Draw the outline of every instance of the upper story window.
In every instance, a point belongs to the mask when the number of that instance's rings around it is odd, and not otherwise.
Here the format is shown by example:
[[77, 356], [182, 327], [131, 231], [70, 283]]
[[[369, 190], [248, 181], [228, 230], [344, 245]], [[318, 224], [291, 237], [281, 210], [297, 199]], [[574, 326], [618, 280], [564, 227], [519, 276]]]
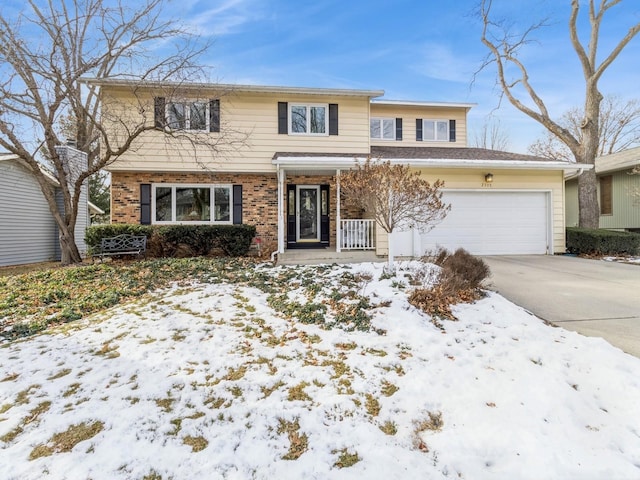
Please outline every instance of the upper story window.
[[416, 119], [416, 141], [447, 142], [456, 142], [456, 120], [421, 119]]
[[314, 135], [319, 136], [334, 135], [338, 135], [339, 131], [339, 125], [338, 104], [309, 104], [293, 102], [278, 102], [277, 107], [277, 118], [278, 134], [291, 135]]
[[152, 200], [153, 222], [158, 224], [167, 223], [231, 223], [232, 185], [181, 185], [154, 184], [152, 191]]
[[396, 118], [374, 118], [376, 117], [370, 119], [370, 135], [371, 139], [388, 140], [396, 140]]
[[328, 117], [327, 113], [328, 105], [317, 105], [289, 104], [290, 113], [289, 134], [296, 134], [321, 135], [326, 135], [328, 131]]
[[205, 102], [168, 102], [166, 105], [166, 122], [170, 129], [177, 130], [208, 131], [209, 127], [209, 105]]
[[192, 101], [187, 100], [183, 101], [171, 100], [164, 97], [154, 97], [154, 121], [156, 128], [197, 132], [220, 132], [220, 100], [216, 99]]

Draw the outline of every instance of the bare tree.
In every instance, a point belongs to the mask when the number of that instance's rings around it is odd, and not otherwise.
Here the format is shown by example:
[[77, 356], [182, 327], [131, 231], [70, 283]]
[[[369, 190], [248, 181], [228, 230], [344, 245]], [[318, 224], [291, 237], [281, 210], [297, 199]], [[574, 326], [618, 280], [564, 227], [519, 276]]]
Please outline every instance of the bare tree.
[[427, 232], [443, 219], [450, 210], [450, 206], [443, 203], [441, 189], [445, 183], [439, 180], [432, 184], [421, 178], [419, 171], [412, 171], [408, 165], [392, 164], [388, 161], [372, 161], [369, 157], [364, 164], [358, 163], [354, 169], [340, 175], [340, 185], [345, 194], [347, 201], [362, 209], [375, 220], [388, 234], [388, 270], [394, 272], [393, 237], [394, 231], [412, 226], [423, 232]]
[[499, 119], [487, 119], [482, 125], [479, 131], [475, 131], [474, 135], [473, 146], [479, 148], [502, 151], [506, 151], [509, 147], [509, 137], [507, 133], [504, 129]]
[[[600, 105], [603, 97], [598, 84], [605, 72], [640, 30], [640, 22], [633, 24], [608, 53], [599, 52], [600, 29], [605, 15], [623, 0], [572, 0], [568, 25], [570, 41], [582, 68], [584, 83], [584, 116], [579, 123], [581, 135], [577, 136], [559, 122], [552, 119], [546, 104], [532, 84], [529, 73], [520, 56], [521, 50], [532, 41], [531, 36], [546, 25], [545, 21], [529, 25], [521, 34], [510, 30], [506, 22], [493, 19], [491, 13], [493, 0], [480, 0], [479, 13], [483, 25], [481, 41], [490, 51], [481, 69], [495, 63], [497, 71], [497, 82], [502, 93], [513, 106], [538, 122], [565, 144], [577, 162], [594, 164], [598, 151], [600, 136]], [[581, 174], [578, 181], [579, 211], [579, 226], [589, 228], [597, 228], [599, 224], [599, 213], [596, 190], [596, 177], [594, 169], [588, 169]], [[582, 22], [582, 7], [585, 2], [588, 6], [587, 12], [589, 31], [588, 42], [581, 40], [577, 25]]]
[[[607, 155], [627, 149], [640, 143], [640, 100], [634, 99], [625, 101], [614, 95], [608, 95], [603, 98], [600, 110], [600, 118], [599, 122], [600, 132], [597, 152], [597, 156]], [[529, 146], [529, 152], [535, 155], [555, 160], [576, 161], [568, 146], [558, 139], [554, 134], [547, 130], [544, 136], [538, 139]], [[568, 130], [578, 139], [582, 139], [582, 131], [580, 127], [584, 114], [581, 108], [572, 108], [563, 114], [558, 123]]]
[[[127, 2], [123, 0], [28, 0], [24, 11], [17, 16], [7, 17], [0, 13], [0, 147], [16, 155], [29, 164], [59, 228], [63, 264], [81, 261], [74, 235], [81, 186], [87, 179], [126, 152], [143, 132], [155, 128], [153, 120], [153, 103], [141, 100], [134, 110], [137, 117], [123, 117], [113, 122], [109, 137], [103, 125], [99, 85], [83, 82], [82, 77], [105, 78], [126, 78], [140, 82], [191, 79], [203, 71], [195, 62], [206, 47], [172, 19], [163, 19], [162, 12], [165, 0], [144, 0], [140, 2]], [[73, 118], [74, 144], [89, 157], [86, 167], [72, 167], [56, 151], [56, 146], [66, 143], [68, 130], [65, 119]], [[64, 209], [58, 209], [54, 192], [39, 167], [44, 154], [53, 174], [60, 183]], [[160, 46], [167, 52], [156, 57], [153, 49]]]

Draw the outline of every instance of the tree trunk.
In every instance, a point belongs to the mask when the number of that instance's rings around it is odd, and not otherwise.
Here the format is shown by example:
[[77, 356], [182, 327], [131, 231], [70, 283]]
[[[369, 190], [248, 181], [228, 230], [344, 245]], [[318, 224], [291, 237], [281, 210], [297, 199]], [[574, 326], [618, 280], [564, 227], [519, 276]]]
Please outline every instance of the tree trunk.
[[584, 228], [596, 229], [599, 228], [599, 208], [597, 196], [597, 182], [595, 169], [590, 169], [583, 172], [578, 178], [578, 193], [579, 215], [579, 227]]
[[68, 265], [74, 263], [82, 263], [82, 258], [75, 242], [75, 239], [73, 233], [66, 225], [65, 228], [59, 228], [59, 240], [61, 251], [61, 263], [64, 265]]
[[394, 257], [394, 253], [392, 248], [393, 246], [393, 230], [392, 232], [388, 232], [388, 257], [387, 270], [386, 268], [388, 274], [391, 275], [395, 274]]

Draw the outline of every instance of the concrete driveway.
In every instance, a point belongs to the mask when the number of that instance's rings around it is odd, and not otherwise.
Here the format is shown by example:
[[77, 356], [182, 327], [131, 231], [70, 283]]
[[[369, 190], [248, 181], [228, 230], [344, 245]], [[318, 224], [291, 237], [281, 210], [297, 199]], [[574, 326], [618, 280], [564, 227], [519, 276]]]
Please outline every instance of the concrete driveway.
[[585, 335], [601, 337], [630, 354], [640, 357], [640, 265], [634, 265], [585, 259], [569, 256], [488, 256], [483, 258], [489, 266], [492, 274], [488, 283], [489, 288], [539, 317], [556, 325]]

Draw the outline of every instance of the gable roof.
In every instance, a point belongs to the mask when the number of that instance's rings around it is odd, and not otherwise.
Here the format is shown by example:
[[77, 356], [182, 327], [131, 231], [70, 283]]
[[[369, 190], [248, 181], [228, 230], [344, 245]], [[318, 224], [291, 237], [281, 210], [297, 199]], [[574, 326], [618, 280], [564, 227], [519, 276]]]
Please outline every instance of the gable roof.
[[595, 159], [595, 169], [596, 173], [605, 173], [629, 169], [640, 166], [640, 147], [635, 147], [615, 153], [598, 157]]

